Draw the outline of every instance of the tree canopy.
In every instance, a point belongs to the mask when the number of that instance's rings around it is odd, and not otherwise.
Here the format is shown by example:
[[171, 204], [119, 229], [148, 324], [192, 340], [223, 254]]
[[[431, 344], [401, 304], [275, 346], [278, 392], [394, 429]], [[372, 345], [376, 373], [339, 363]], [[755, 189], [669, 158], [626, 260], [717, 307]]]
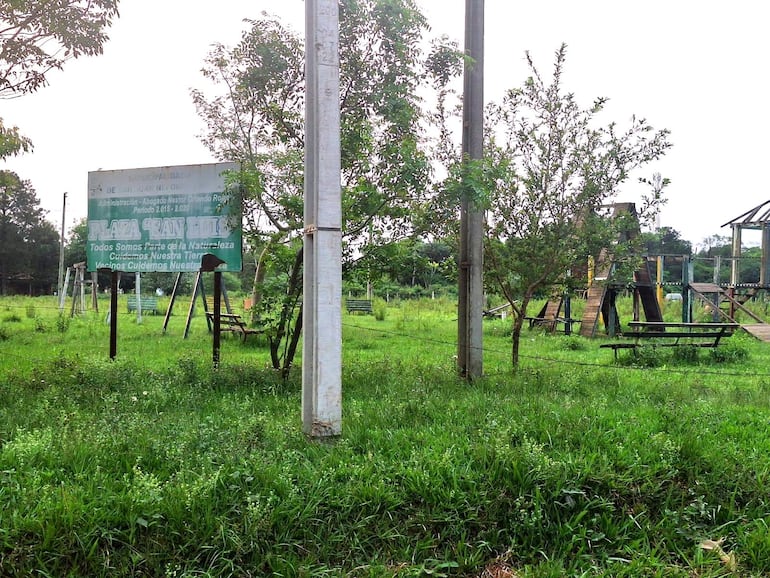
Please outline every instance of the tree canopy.
[[[340, 90], [343, 227], [346, 260], [349, 264], [365, 246], [393, 241], [411, 232], [415, 205], [429, 193], [432, 175], [431, 152], [425, 130], [429, 115], [423, 110], [422, 79], [442, 74], [449, 76], [457, 71], [448, 64], [461, 56], [449, 46], [439, 44], [429, 55], [424, 54], [422, 41], [428, 26], [413, 0], [347, 0], [340, 2]], [[302, 277], [294, 272], [301, 264], [304, 173], [304, 42], [301, 36], [270, 16], [253, 21], [235, 48], [217, 44], [204, 63], [203, 76], [213, 83], [216, 94], [210, 96], [202, 90], [192, 91], [194, 103], [207, 128], [202, 140], [220, 160], [240, 162], [242, 171], [238, 177], [244, 199], [244, 235], [248, 243], [263, 256], [266, 267], [257, 266], [257, 283], [264, 283], [266, 268], [287, 281], [286, 293], [293, 297], [282, 300], [282, 307], [297, 306]], [[274, 316], [281, 325], [296, 314]], [[291, 332], [283, 326], [274, 331], [282, 338]], [[255, 304], [264, 293], [255, 287]], [[433, 56], [439, 52], [448, 57], [442, 60]], [[288, 254], [278, 247], [293, 246]]]
[[[107, 38], [105, 31], [118, 14], [118, 0], [0, 0], [0, 98], [11, 98], [35, 91], [46, 83], [46, 76], [52, 69], [61, 69], [66, 61], [83, 56], [101, 54]], [[30, 150], [32, 146], [30, 140], [22, 135], [17, 127], [6, 125], [0, 118], [0, 159]]]
[[45, 219], [45, 212], [40, 206], [38, 198], [29, 181], [22, 181], [15, 172], [8, 171], [0, 171], [0, 294], [4, 295], [8, 294], [14, 281], [21, 284], [16, 290], [24, 289], [33, 292], [48, 292], [55, 283], [57, 269], [59, 240], [58, 235], [52, 224]]
[[614, 122], [602, 126], [597, 118], [607, 99], [599, 98], [588, 108], [581, 107], [573, 94], [563, 90], [562, 79], [566, 58], [566, 46], [562, 45], [556, 54], [552, 80], [546, 81], [527, 54], [531, 74], [522, 87], [510, 90], [500, 104], [490, 106], [487, 113], [488, 128], [485, 161], [475, 164], [466, 162], [458, 167], [457, 188], [486, 209], [485, 268], [489, 278], [515, 310], [513, 362], [518, 363], [518, 339], [529, 301], [541, 289], [571, 283], [571, 276], [585, 263], [589, 254], [598, 257], [601, 249], [610, 249], [615, 261], [621, 261], [631, 238], [626, 232], [639, 226], [628, 219], [651, 220], [662, 200], [662, 191], [668, 181], [659, 178], [644, 181], [652, 186], [636, 206], [636, 217], [622, 210], [613, 218], [604, 215], [634, 171], [663, 156], [669, 147], [668, 130], [655, 130], [642, 118], [632, 117], [629, 127], [622, 129]]
[[46, 74], [53, 69], [60, 69], [67, 60], [82, 56], [101, 54], [107, 38], [105, 31], [118, 14], [118, 0], [1, 0], [0, 5], [0, 96], [7, 98], [34, 91], [46, 83]]

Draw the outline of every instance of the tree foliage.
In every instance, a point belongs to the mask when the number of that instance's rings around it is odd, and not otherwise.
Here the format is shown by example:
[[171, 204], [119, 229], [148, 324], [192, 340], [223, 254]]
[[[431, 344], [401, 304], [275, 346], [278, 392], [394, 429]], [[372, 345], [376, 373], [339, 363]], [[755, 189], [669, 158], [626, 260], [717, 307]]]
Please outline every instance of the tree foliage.
[[60, 69], [67, 60], [84, 56], [101, 54], [107, 38], [105, 31], [118, 14], [118, 0], [0, 0], [0, 97], [10, 97], [34, 91], [46, 83], [46, 74], [54, 69]]
[[[610, 249], [615, 260], [622, 260], [633, 235], [623, 234], [635, 226], [629, 213], [619, 212], [616, 218], [603, 218], [604, 209], [614, 201], [633, 171], [663, 156], [670, 145], [667, 130], [654, 130], [644, 119], [633, 117], [629, 126], [622, 130], [614, 122], [601, 126], [597, 117], [607, 101], [603, 98], [598, 99], [588, 108], [582, 108], [573, 94], [563, 90], [562, 81], [567, 48], [563, 44], [557, 52], [552, 79], [547, 83], [527, 54], [531, 75], [521, 88], [510, 90], [500, 104], [489, 107], [486, 159], [483, 163], [465, 163], [459, 167], [457, 187], [486, 210], [485, 266], [489, 278], [515, 310], [513, 357], [514, 365], [518, 363], [518, 340], [529, 302], [538, 291], [570, 282], [570, 276], [592, 255], [598, 257], [602, 248]], [[666, 180], [659, 178], [648, 181], [652, 186], [637, 205], [636, 215], [642, 220], [652, 218], [661, 202]]]
[[371, 281], [383, 280], [386, 284], [389, 281], [403, 288], [439, 289], [448, 287], [455, 288], [457, 273], [453, 247], [442, 241], [425, 242], [409, 238], [381, 246], [369, 246], [357, 264], [357, 271]]
[[6, 127], [0, 117], [0, 159], [4, 159], [8, 157], [30, 151], [32, 147], [31, 141], [20, 133], [18, 127]]
[[644, 248], [648, 255], [652, 256], [663, 255], [675, 255], [682, 256], [692, 254], [692, 246], [691, 242], [682, 238], [680, 232], [670, 227], [661, 227], [655, 231], [642, 233], [642, 243]]
[[[46, 83], [46, 76], [52, 69], [61, 69], [67, 60], [83, 56], [100, 54], [107, 37], [105, 31], [118, 14], [118, 0], [0, 0], [0, 98], [13, 98], [36, 90]], [[31, 141], [20, 133], [18, 127], [6, 126], [0, 118], [0, 159], [31, 150]]]
[[40, 206], [38, 197], [28, 181], [21, 180], [16, 173], [9, 171], [0, 171], [0, 292], [3, 296], [9, 293], [13, 281], [18, 289], [22, 287], [38, 292], [48, 292], [56, 281], [59, 243], [58, 235], [53, 226], [45, 218], [45, 212]]
[[[439, 74], [448, 65], [422, 53], [422, 40], [428, 26], [413, 0], [343, 0], [340, 4], [340, 89], [343, 233], [346, 263], [368, 245], [388, 242], [410, 233], [414, 206], [428, 194], [431, 178], [430, 150], [424, 131], [426, 119], [418, 89], [425, 75]], [[238, 177], [243, 195], [245, 239], [259, 255], [266, 245], [272, 252], [288, 246], [301, 251], [303, 199], [305, 78], [303, 37], [266, 14], [259, 20], [250, 21], [251, 27], [235, 47], [215, 46], [204, 63], [203, 74], [219, 93], [211, 97], [201, 90], [191, 92], [196, 106], [207, 127], [202, 141], [222, 160], [241, 162], [242, 171]], [[299, 293], [279, 303], [296, 308], [293, 315], [275, 315], [279, 323], [296, 317]], [[286, 261], [282, 277], [290, 284], [296, 262], [301, 262], [299, 255]], [[266, 268], [257, 266], [256, 279], [263, 284]], [[301, 284], [282, 287], [282, 291], [301, 291]], [[255, 303], [266, 293], [255, 285]], [[275, 334], [285, 336], [292, 331], [278, 326]]]

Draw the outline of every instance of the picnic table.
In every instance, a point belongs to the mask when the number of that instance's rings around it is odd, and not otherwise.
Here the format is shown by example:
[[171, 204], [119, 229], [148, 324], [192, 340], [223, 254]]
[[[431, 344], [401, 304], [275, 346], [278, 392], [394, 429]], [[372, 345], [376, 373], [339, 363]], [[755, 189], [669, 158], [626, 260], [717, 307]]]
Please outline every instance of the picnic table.
[[624, 335], [633, 339], [632, 341], [619, 341], [601, 345], [600, 347], [613, 349], [616, 359], [618, 349], [631, 349], [635, 350], [647, 340], [651, 340], [656, 346], [673, 347], [684, 345], [699, 347], [713, 348], [718, 346], [722, 338], [731, 336], [740, 325], [736, 323], [707, 323], [685, 322], [652, 322], [632, 321], [628, 324], [631, 332]]

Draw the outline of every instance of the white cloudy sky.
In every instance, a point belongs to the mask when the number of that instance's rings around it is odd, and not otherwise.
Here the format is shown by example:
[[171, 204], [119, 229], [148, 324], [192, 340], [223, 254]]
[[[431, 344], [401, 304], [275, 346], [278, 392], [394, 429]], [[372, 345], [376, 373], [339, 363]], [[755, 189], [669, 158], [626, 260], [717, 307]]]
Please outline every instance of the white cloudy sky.
[[[486, 98], [498, 99], [506, 88], [520, 85], [527, 74], [523, 53], [529, 49], [542, 71], [550, 71], [554, 52], [563, 41], [569, 46], [565, 85], [587, 104], [596, 96], [611, 97], [603, 119], [623, 123], [633, 114], [647, 118], [656, 128], [670, 128], [675, 147], [655, 169], [672, 180], [660, 225], [673, 227], [696, 244], [709, 235], [730, 233], [721, 224], [770, 198], [766, 177], [767, 137], [770, 130], [767, 70], [770, 38], [766, 31], [770, 7], [758, 0], [736, 0], [730, 3], [711, 0], [649, 0], [642, 2], [607, 0], [542, 0], [538, 2], [486, 0]], [[189, 88], [205, 86], [198, 70], [212, 42], [237, 43], [246, 18], [258, 18], [262, 10], [280, 15], [303, 31], [304, 2], [300, 0], [220, 0], [214, 4], [183, 0], [121, 0], [121, 18], [114, 24], [103, 56], [68, 63], [63, 71], [50, 75], [50, 85], [34, 94], [3, 102], [0, 114], [7, 124], [19, 126], [34, 142], [35, 152], [5, 161], [4, 167], [31, 181], [52, 221], [60, 224], [63, 192], [68, 191], [67, 228], [86, 214], [87, 171], [212, 162], [214, 160], [195, 136], [203, 130], [190, 99]], [[418, 0], [437, 34], [445, 33], [462, 41], [464, 0]]]

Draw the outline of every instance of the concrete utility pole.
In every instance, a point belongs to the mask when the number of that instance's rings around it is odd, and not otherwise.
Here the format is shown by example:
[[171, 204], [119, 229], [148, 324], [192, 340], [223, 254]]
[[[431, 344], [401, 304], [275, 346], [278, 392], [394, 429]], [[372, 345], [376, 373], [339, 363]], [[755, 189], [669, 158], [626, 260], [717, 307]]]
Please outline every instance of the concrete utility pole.
[[341, 433], [341, 190], [340, 176], [341, 168], [339, 92], [339, 29], [337, 0], [306, 0], [306, 112], [304, 230], [303, 327], [302, 408], [303, 432], [314, 437], [335, 436]]
[[[465, 378], [471, 380], [483, 374], [482, 328], [483, 306], [483, 213], [466, 198], [462, 200], [461, 213], [459, 290], [458, 311], [458, 369]], [[484, 0], [466, 0], [465, 25], [465, 52], [472, 62], [466, 62], [464, 73], [464, 93], [462, 147], [464, 159], [477, 160], [483, 157], [483, 117], [484, 97], [483, 93], [484, 71]]]

